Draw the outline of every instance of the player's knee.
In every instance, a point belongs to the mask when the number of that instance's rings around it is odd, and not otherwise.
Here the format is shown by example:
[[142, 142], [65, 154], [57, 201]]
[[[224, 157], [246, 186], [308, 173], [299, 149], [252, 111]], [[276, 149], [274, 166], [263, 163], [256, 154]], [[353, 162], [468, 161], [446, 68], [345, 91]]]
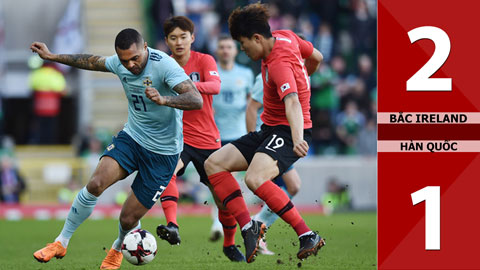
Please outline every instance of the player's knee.
[[222, 171], [221, 163], [219, 159], [216, 157], [215, 153], [211, 155], [210, 155], [204, 163], [205, 170], [208, 176], [216, 173]]
[[245, 182], [247, 186], [250, 190], [254, 191], [259, 187], [266, 181], [262, 179], [262, 178], [255, 174], [251, 173], [248, 172], [248, 170], [245, 176]]
[[93, 176], [87, 185], [87, 188], [88, 192], [97, 197], [101, 195], [106, 188], [103, 184], [101, 180], [101, 177], [95, 176]]
[[294, 183], [292, 185], [288, 186], [287, 185], [287, 190], [291, 196], [295, 196], [297, 194], [300, 189], [300, 183]]

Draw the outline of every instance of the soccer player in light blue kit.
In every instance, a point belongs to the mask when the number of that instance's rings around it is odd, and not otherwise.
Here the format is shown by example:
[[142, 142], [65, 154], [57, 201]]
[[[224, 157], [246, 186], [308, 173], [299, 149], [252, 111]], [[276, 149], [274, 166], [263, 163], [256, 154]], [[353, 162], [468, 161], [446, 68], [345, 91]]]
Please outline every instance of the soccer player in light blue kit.
[[128, 101], [128, 121], [104, 152], [89, 182], [76, 196], [62, 230], [54, 242], [34, 253], [34, 257], [40, 262], [48, 262], [52, 257], [60, 258], [64, 257], [70, 239], [77, 228], [92, 213], [98, 198], [106, 188], [137, 170], [138, 173], [132, 185], [132, 191], [123, 205], [119, 220], [119, 234], [101, 265], [101, 269], [119, 269], [122, 261], [121, 245], [126, 234], [134, 228], [140, 228], [140, 220], [154, 204], [168, 184], [176, 166], [179, 155], [183, 148], [182, 125], [182, 110], [193, 110], [202, 108], [203, 102], [198, 90], [176, 61], [163, 52], [149, 48], [139, 33], [133, 29], [124, 29], [117, 36], [115, 42], [116, 55], [105, 57], [83, 54], [70, 55], [60, 54], [52, 54], [44, 43], [34, 42], [30, 47], [32, 51], [38, 53], [41, 58], [83, 69], [115, 73], [121, 81]]
[[235, 42], [230, 36], [224, 35], [219, 37], [218, 42], [217, 51], [218, 69], [221, 80], [221, 93], [213, 98], [213, 105], [215, 112], [215, 121], [220, 132], [222, 146], [232, 141], [237, 139], [247, 133], [245, 122], [245, 112], [247, 104], [247, 99], [249, 92], [253, 85], [253, 72], [248, 68], [234, 62], [238, 52]]
[[[262, 75], [260, 72], [255, 79], [254, 85], [251, 91], [251, 95], [247, 105], [246, 116], [246, 124], [248, 133], [259, 129], [262, 124], [260, 115], [263, 110], [263, 86]], [[291, 165], [283, 175], [279, 176], [272, 181], [282, 188], [289, 197], [290, 199], [300, 190], [301, 180], [296, 170]], [[260, 212], [255, 215], [252, 219], [260, 221], [269, 227], [280, 217], [275, 213], [265, 204], [262, 208]], [[274, 255], [274, 252], [268, 250], [267, 245], [264, 239], [260, 239], [259, 248], [258, 253], [266, 255]]]
[[[249, 68], [235, 63], [235, 59], [238, 53], [237, 47], [233, 39], [228, 35], [222, 35], [218, 38], [216, 54], [218, 70], [221, 80], [221, 90], [219, 95], [213, 96], [213, 107], [215, 112], [214, 116], [216, 124], [219, 130], [221, 138], [222, 146], [227, 144], [239, 138], [247, 133], [245, 122], [245, 113], [249, 92], [253, 85], [253, 73]], [[209, 239], [216, 242], [223, 234], [224, 228], [220, 222], [218, 216], [218, 207], [212, 206], [212, 215], [213, 223], [211, 229], [211, 235]], [[224, 236], [224, 247], [234, 243], [234, 231], [233, 234]]]

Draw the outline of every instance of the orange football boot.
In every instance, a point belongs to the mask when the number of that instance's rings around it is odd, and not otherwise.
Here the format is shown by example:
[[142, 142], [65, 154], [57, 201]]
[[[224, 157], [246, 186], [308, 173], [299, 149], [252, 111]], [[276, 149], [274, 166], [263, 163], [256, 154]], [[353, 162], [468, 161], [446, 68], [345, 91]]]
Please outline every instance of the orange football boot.
[[36, 260], [40, 262], [45, 263], [49, 261], [54, 257], [58, 259], [60, 259], [64, 257], [66, 253], [67, 249], [62, 246], [60, 242], [61, 241], [55, 241], [57, 242], [47, 244], [47, 246], [35, 252], [33, 255]]
[[107, 254], [107, 255], [105, 258], [102, 262], [100, 269], [119, 269], [121, 265], [123, 257], [123, 256], [122, 252], [116, 250], [112, 248], [111, 248]]

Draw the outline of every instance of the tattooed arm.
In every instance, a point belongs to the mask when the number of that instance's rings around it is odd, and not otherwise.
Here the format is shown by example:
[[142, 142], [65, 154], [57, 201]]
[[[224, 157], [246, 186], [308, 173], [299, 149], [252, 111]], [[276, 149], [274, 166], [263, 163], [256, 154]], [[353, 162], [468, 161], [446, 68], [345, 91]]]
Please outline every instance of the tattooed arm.
[[172, 89], [180, 94], [176, 96], [161, 96], [155, 88], [149, 87], [146, 88], [145, 93], [147, 97], [159, 105], [167, 106], [183, 110], [197, 110], [203, 108], [203, 100], [200, 94], [195, 86], [191, 80], [188, 79], [178, 84]]
[[88, 54], [52, 54], [44, 43], [39, 42], [35, 42], [31, 44], [30, 49], [35, 52], [43, 59], [52, 61], [78, 68], [83, 69], [97, 71], [102, 71], [106, 72], [108, 71], [105, 65], [105, 57], [100, 56], [96, 56]]

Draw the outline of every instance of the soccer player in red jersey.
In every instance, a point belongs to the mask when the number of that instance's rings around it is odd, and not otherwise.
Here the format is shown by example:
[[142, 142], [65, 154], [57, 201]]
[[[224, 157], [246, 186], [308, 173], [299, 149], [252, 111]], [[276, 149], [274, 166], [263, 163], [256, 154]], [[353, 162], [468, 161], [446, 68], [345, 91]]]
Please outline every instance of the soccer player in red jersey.
[[[164, 29], [167, 45], [172, 52], [172, 56], [192, 80], [202, 96], [204, 104], [202, 109], [183, 112], [183, 124], [184, 148], [173, 176], [168, 186], [161, 196], [161, 201], [167, 221], [167, 225], [158, 225], [157, 233], [161, 239], [167, 240], [171, 245], [180, 244], [180, 239], [176, 217], [178, 196], [179, 195], [176, 183], [176, 176], [182, 176], [189, 162], [193, 163], [200, 177], [200, 181], [213, 191], [204, 168], [204, 163], [208, 156], [221, 147], [220, 135], [214, 120], [212, 105], [213, 95], [219, 94], [221, 83], [216, 63], [212, 56], [191, 50], [191, 46], [195, 39], [193, 22], [185, 16], [176, 16], [164, 21]], [[216, 202], [219, 207], [219, 218], [224, 230], [224, 241], [223, 250], [225, 255], [232, 261], [245, 261], [245, 257], [235, 245], [234, 239], [236, 228], [236, 220], [216, 198]]]
[[297, 256], [301, 260], [317, 252], [326, 242], [309, 228], [286, 194], [270, 180], [281, 174], [301, 157], [307, 156], [312, 132], [312, 123], [310, 117], [310, 84], [308, 76], [316, 70], [323, 59], [322, 54], [309, 42], [303, 40], [290, 30], [271, 31], [268, 23], [269, 15], [265, 5], [257, 3], [233, 10], [229, 18], [229, 29], [233, 38], [240, 42], [242, 50], [253, 60], [262, 60], [262, 73], [264, 88], [264, 111], [261, 117], [264, 123], [259, 131], [249, 133], [216, 151], [207, 159], [205, 166], [209, 180], [219, 198], [234, 216], [242, 229], [246, 253], [247, 262], [253, 261], [258, 248], [258, 244], [265, 231], [265, 225], [258, 221], [251, 220], [249, 213], [237, 182], [232, 176], [230, 172], [246, 170], [245, 182], [249, 188], [286, 222], [290, 224], [299, 236], [300, 246]]

